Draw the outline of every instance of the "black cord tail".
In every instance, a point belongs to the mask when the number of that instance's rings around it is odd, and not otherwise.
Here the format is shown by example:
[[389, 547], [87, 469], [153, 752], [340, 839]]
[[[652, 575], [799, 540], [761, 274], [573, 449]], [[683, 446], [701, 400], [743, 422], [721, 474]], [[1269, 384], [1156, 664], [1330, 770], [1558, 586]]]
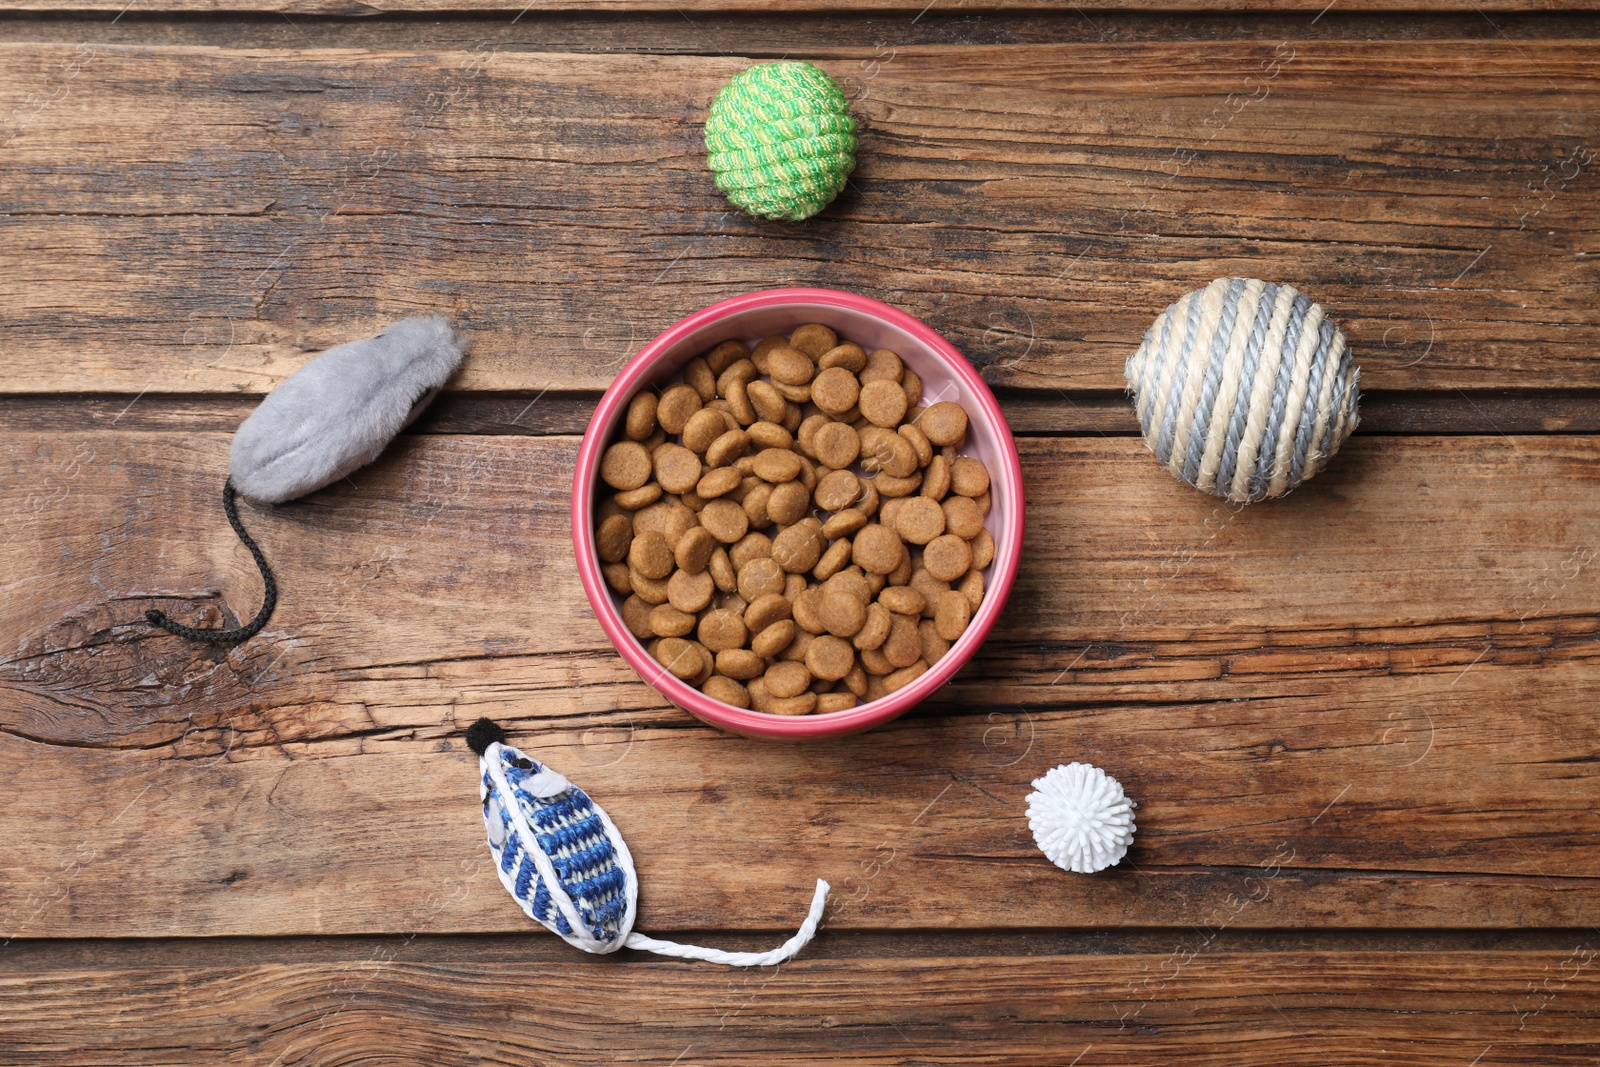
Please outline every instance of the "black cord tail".
[[145, 616], [150, 623], [181, 637], [216, 644], [235, 644], [245, 641], [259, 632], [269, 620], [275, 608], [278, 594], [275, 579], [262, 551], [243, 526], [237, 512], [235, 487], [230, 476], [225, 484], [223, 492], [224, 511], [234, 531], [251, 554], [262, 576], [264, 587], [264, 596], [261, 608], [251, 621], [238, 628], [223, 630], [198, 629], [175, 622], [163, 612], [155, 609], [147, 610]]

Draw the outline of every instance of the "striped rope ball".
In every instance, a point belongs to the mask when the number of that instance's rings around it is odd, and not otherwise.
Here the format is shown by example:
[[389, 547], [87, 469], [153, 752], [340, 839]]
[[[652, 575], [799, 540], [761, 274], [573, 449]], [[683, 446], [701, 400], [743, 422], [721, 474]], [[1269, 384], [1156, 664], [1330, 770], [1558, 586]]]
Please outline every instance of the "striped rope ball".
[[855, 165], [856, 125], [842, 90], [826, 73], [806, 61], [758, 64], [743, 71], [719, 91], [712, 104], [704, 132], [709, 165], [716, 182], [732, 204], [753, 215], [776, 220], [802, 221], [821, 211], [841, 191]]
[[1240, 504], [1281, 496], [1321, 470], [1358, 423], [1359, 375], [1342, 332], [1321, 307], [1291, 286], [1241, 278], [1221, 278], [1173, 303], [1154, 323], [1124, 368], [1147, 446], [1175, 477], [1198, 489]]

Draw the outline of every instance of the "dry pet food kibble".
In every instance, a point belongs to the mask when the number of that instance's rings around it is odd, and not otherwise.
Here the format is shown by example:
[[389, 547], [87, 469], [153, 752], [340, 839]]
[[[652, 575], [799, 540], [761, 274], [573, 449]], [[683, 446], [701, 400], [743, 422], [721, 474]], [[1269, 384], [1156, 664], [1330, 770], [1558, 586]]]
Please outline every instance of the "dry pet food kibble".
[[622, 620], [664, 670], [725, 704], [774, 714], [804, 715], [848, 710], [903, 688], [950, 651], [979, 609], [996, 545], [984, 524], [990, 505], [990, 473], [979, 460], [963, 454], [969, 414], [951, 400], [921, 407], [923, 382], [892, 350], [865, 350], [817, 323], [755, 344], [726, 340], [684, 366], [683, 381], [631, 397], [620, 433], [601, 458], [600, 479], [612, 490], [596, 506], [596, 545], [606, 583], [621, 599]]

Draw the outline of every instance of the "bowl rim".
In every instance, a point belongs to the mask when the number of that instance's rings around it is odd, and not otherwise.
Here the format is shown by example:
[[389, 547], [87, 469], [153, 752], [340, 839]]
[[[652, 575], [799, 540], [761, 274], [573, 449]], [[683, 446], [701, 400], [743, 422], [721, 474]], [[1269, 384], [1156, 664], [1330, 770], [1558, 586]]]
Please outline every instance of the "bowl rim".
[[[784, 740], [803, 740], [857, 733], [893, 720], [929, 697], [974, 656], [1001, 614], [1013, 585], [1021, 553], [1026, 513], [1025, 491], [1015, 439], [995, 397], [969, 360], [937, 331], [907, 313], [871, 297], [845, 291], [811, 287], [785, 287], [751, 292], [719, 301], [681, 319], [642, 347], [607, 388], [588, 423], [576, 458], [571, 499], [572, 536], [580, 579], [595, 616], [618, 653], [644, 680], [674, 704], [707, 723], [741, 735]], [[606, 443], [604, 430], [654, 371], [661, 357], [688, 336], [734, 314], [789, 304], [821, 304], [869, 315], [917, 338], [959, 379], [996, 433], [1000, 456], [1012, 487], [1007, 504], [1009, 521], [1003, 538], [996, 538], [996, 552], [990, 573], [991, 583], [968, 628], [946, 655], [910, 684], [893, 693], [850, 710], [823, 715], [783, 716], [732, 707], [706, 695], [659, 666], [625, 625], [601, 573], [592, 524], [592, 509], [598, 492], [598, 463]]]

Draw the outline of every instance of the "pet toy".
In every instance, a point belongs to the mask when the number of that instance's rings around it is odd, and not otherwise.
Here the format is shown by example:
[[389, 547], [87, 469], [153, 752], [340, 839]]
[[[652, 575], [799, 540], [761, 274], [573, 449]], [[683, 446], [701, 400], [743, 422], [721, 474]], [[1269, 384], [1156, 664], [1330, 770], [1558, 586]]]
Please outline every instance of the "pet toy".
[[1240, 504], [1281, 496], [1323, 468], [1358, 422], [1359, 374], [1341, 331], [1321, 307], [1290, 286], [1240, 278], [1223, 278], [1180, 298], [1156, 320], [1125, 367], [1146, 444], [1174, 476], [1192, 486]]
[[756, 64], [737, 75], [714, 98], [705, 127], [706, 158], [718, 186], [733, 204], [751, 214], [770, 219], [801, 221], [824, 209], [842, 189], [855, 165], [856, 125], [842, 90], [825, 72], [805, 61]]
[[279, 596], [275, 579], [261, 550], [238, 517], [236, 496], [272, 505], [300, 498], [343, 477], [376, 459], [387, 444], [429, 404], [461, 361], [467, 343], [440, 315], [403, 319], [373, 337], [343, 344], [316, 356], [268, 394], [234, 434], [230, 455], [230, 475], [223, 488], [224, 514], [260, 570], [264, 587], [263, 603], [255, 617], [241, 627], [217, 630], [188, 627], [153, 609], [145, 613], [149, 622], [184, 638], [218, 644], [237, 644], [257, 634], [270, 618]]
[[788, 961], [812, 939], [821, 920], [830, 886], [819, 878], [807, 917], [793, 937], [769, 952], [731, 952], [658, 940], [633, 931], [639, 888], [631, 854], [612, 820], [580, 787], [504, 742], [504, 733], [494, 721], [482, 717], [467, 732], [467, 745], [479, 755], [480, 793], [489, 847], [501, 882], [529, 916], [576, 947], [591, 953], [609, 953], [625, 947], [669, 956], [737, 966], [765, 966]]
[[1076, 762], [1056, 767], [1032, 782], [1036, 791], [1029, 795], [1027, 813], [1036, 844], [1055, 865], [1079, 873], [1093, 873], [1122, 861], [1136, 830], [1132, 813], [1134, 805], [1125, 794], [1119, 782], [1096, 766]]

